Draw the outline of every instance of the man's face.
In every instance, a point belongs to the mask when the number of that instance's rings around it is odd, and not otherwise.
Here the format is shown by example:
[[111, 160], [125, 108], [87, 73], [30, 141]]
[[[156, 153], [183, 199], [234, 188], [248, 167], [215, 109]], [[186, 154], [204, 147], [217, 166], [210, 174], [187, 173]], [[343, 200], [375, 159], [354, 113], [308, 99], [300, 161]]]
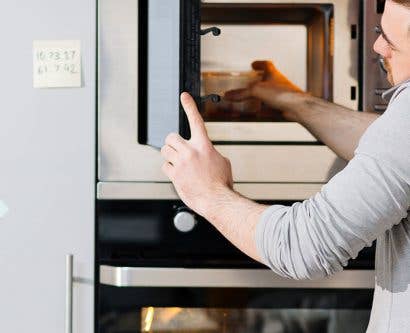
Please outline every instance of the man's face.
[[397, 4], [391, 0], [387, 0], [384, 13], [381, 20], [380, 30], [380, 35], [374, 44], [374, 50], [384, 58], [385, 66], [388, 72], [387, 77], [392, 86], [398, 84], [410, 78], [410, 8]]

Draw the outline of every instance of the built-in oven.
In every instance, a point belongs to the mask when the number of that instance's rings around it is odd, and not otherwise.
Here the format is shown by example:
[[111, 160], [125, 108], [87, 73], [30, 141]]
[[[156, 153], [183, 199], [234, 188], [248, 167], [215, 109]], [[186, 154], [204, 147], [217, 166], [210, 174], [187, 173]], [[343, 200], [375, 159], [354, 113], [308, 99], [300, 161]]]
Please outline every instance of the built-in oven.
[[378, 37], [374, 30], [381, 13], [381, 1], [333, 0], [261, 0], [255, 1], [233, 0], [138, 0], [99, 0], [98, 131], [98, 198], [103, 199], [173, 199], [177, 197], [169, 181], [161, 171], [162, 160], [158, 148], [162, 146], [167, 133], [178, 132], [187, 138], [189, 129], [179, 102], [179, 93], [184, 90], [189, 92], [196, 98], [206, 124], [209, 136], [219, 151], [231, 160], [235, 185], [240, 192], [254, 199], [287, 200], [303, 199], [313, 194], [344, 166], [344, 162], [297, 123], [283, 121], [258, 100], [233, 103], [226, 101], [223, 96], [225, 90], [246, 85], [260, 79], [260, 73], [251, 70], [252, 60], [270, 60], [295, 84], [314, 95], [355, 110], [373, 111], [385, 108], [380, 94], [388, 86], [376, 55], [372, 50], [372, 43]]
[[[247, 257], [234, 247], [207, 222], [184, 207], [180, 201], [159, 200], [155, 201], [137, 200], [128, 201], [104, 200], [97, 203], [98, 232], [96, 258], [100, 280], [97, 286], [97, 304], [96, 308], [97, 332], [106, 333], [150, 332], [190, 332], [309, 333], [364, 332], [368, 322], [372, 300], [374, 280], [372, 253], [368, 248], [354, 261], [349, 264], [349, 269], [324, 280], [316, 281], [298, 281], [282, 278]], [[275, 202], [285, 204], [289, 202]]]
[[178, 132], [187, 137], [190, 131], [179, 103], [179, 92], [188, 91], [196, 98], [210, 137], [217, 149], [232, 161], [235, 189], [244, 195], [259, 202], [288, 204], [308, 198], [344, 166], [344, 162], [298, 124], [283, 121], [257, 100], [235, 105], [223, 99], [225, 90], [248, 84], [260, 79], [260, 73], [251, 70], [250, 64], [255, 60], [270, 60], [296, 85], [314, 95], [357, 111], [383, 111], [386, 103], [380, 95], [388, 86], [379, 57], [372, 50], [372, 44], [377, 37], [374, 27], [382, 14], [383, 1], [373, 0], [261, 0], [255, 1], [221, 0], [98, 0], [98, 156], [96, 264], [98, 280], [96, 294], [96, 324], [99, 332], [344, 332], [348, 323], [350, 332], [363, 332], [368, 320], [373, 284], [373, 249], [364, 249], [356, 260], [350, 262], [347, 270], [323, 281], [293, 281], [280, 278], [236, 249], [206, 221], [183, 205], [170, 182], [161, 171], [162, 159], [158, 150], [168, 132]]

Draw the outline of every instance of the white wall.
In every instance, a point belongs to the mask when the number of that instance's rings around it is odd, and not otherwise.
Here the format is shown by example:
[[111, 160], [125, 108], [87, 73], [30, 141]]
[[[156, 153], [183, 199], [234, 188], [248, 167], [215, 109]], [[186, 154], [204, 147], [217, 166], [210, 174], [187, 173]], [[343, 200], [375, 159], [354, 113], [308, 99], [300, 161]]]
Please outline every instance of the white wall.
[[[2, 1], [0, 8], [0, 33], [2, 44], [0, 52], [0, 197], [10, 209], [7, 215], [0, 219], [0, 332], [15, 333], [30, 332], [55, 333], [64, 331], [65, 291], [65, 254], [74, 253], [74, 274], [85, 279], [93, 279], [94, 226], [93, 205], [94, 196], [95, 106], [95, 35], [96, 5], [94, 0], [23, 0], [19, 1]], [[81, 39], [82, 48], [83, 88], [47, 89], [32, 89], [32, 42], [36, 39]], [[74, 287], [74, 332], [92, 332], [93, 322], [93, 284], [76, 283]]]

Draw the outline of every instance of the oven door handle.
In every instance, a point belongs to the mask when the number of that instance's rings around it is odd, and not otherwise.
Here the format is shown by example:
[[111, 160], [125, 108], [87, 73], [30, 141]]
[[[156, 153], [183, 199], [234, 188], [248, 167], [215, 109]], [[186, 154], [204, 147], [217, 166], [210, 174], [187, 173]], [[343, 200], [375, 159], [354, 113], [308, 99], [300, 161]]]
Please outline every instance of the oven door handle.
[[374, 289], [375, 277], [373, 270], [346, 270], [336, 274], [331, 277], [320, 280], [293, 280], [281, 277], [266, 269], [201, 269], [179, 268], [157, 268], [135, 267], [124, 267], [108, 266], [102, 265], [100, 268], [100, 283], [106, 285], [118, 287], [192, 287], [215, 288], [315, 288], [320, 289], [324, 288], [341, 289]]

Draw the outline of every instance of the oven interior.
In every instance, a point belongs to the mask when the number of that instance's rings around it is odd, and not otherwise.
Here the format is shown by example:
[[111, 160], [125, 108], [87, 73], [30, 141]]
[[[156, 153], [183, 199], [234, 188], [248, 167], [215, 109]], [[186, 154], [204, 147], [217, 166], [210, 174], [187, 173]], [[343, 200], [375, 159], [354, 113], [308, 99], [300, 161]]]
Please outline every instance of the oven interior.
[[301, 89], [321, 98], [332, 101], [333, 34], [333, 5], [329, 4], [241, 4], [203, 3], [201, 9], [201, 31], [214, 27], [220, 29], [220, 34], [206, 33], [201, 39], [201, 96], [219, 95], [222, 99], [219, 103], [207, 98], [202, 108], [204, 121], [281, 121], [277, 114], [257, 101], [250, 99], [240, 102], [232, 102], [224, 99], [224, 91], [243, 88], [264, 78], [259, 71], [252, 71], [251, 63], [258, 60], [271, 61], [286, 77]]
[[316, 333], [340, 333], [348, 331], [352, 333], [364, 332], [368, 323], [372, 299], [372, 290], [359, 289], [355, 290], [325, 289], [295, 289], [221, 288], [121, 288], [102, 285], [100, 288], [99, 333], [129, 333], [133, 332], [168, 333]]

